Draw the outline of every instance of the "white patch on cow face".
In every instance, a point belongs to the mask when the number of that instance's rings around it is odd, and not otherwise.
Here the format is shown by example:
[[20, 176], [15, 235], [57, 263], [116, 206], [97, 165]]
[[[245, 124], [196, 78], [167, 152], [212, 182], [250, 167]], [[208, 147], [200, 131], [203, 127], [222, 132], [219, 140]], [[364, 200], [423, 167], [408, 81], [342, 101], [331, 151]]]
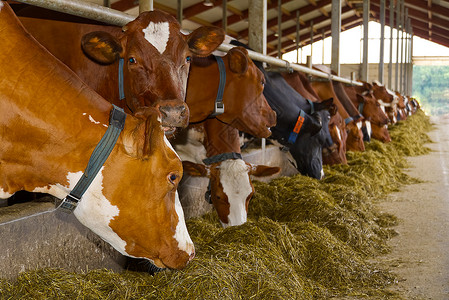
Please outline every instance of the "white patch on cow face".
[[366, 119], [365, 124], [369, 137], [371, 138], [372, 132], [371, 124], [369, 120], [368, 122]]
[[[100, 124], [100, 122], [95, 120], [91, 115], [88, 115], [89, 121], [95, 124]], [[83, 113], [84, 116], [88, 114], [87, 113]], [[105, 124], [102, 125], [107, 127], [107, 125], [103, 125]]]
[[169, 23], [167, 22], [158, 23], [150, 22], [146, 28], [142, 30], [145, 36], [145, 39], [152, 45], [162, 54], [163, 54], [166, 49], [170, 34], [169, 27]]
[[3, 1], [0, 1], [0, 12], [3, 6]]
[[341, 133], [339, 127], [337, 126], [335, 127], [338, 135], [338, 138], [341, 142], [342, 138]]
[[321, 168], [321, 178], [319, 179], [323, 179], [325, 175], [323, 168]]
[[356, 124], [359, 130], [361, 130], [363, 123], [362, 125], [362, 121], [358, 121], [357, 123], [356, 121]]
[[177, 153], [174, 149], [173, 147], [165, 135], [164, 136], [164, 140], [168, 148], [169, 147], [176, 155], [176, 156], [180, 159], [179, 155]]
[[[12, 194], [5, 192], [1, 187], [0, 189], [0, 199], [6, 199], [12, 196], [14, 194]], [[1, 5], [0, 8], [1, 10]]]
[[186, 225], [183, 211], [179, 198], [178, 192], [176, 190], [175, 199], [175, 210], [178, 216], [178, 224], [177, 224], [175, 233], [173, 237], [178, 241], [178, 248], [181, 250], [186, 252], [189, 256], [193, 254], [194, 252], [194, 246], [187, 229]]
[[223, 227], [240, 225], [246, 222], [247, 218], [246, 203], [247, 198], [253, 191], [251, 186], [248, 167], [244, 161], [240, 159], [231, 159], [222, 162], [220, 166], [220, 182], [223, 188], [223, 192], [227, 195], [230, 206], [230, 212], [228, 216], [228, 223], [226, 224], [222, 223]]
[[[113, 206], [108, 199], [106, 199], [102, 192], [103, 188], [103, 174], [102, 174], [104, 167], [102, 167], [90, 186], [83, 196], [77, 207], [74, 211], [74, 214], [80, 222], [102, 238], [104, 240], [110, 244], [123, 255], [128, 255], [125, 250], [126, 242], [119, 237], [109, 226], [110, 221], [119, 214], [119, 210], [117, 206]], [[32, 192], [37, 192], [48, 193], [58, 198], [63, 199], [75, 186], [81, 177], [83, 173], [80, 171], [75, 173], [70, 172], [67, 174], [68, 186], [64, 186], [59, 184], [35, 188]]]

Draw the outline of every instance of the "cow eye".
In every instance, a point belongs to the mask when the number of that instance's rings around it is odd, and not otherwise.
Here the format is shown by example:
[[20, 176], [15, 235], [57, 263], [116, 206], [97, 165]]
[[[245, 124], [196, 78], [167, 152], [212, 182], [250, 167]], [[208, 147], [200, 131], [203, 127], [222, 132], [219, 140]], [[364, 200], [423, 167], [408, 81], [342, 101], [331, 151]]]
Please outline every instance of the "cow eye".
[[133, 64], [137, 63], [136, 59], [134, 57], [130, 57], [129, 59], [129, 63], [132, 64]]
[[175, 182], [178, 177], [175, 173], [170, 173], [168, 176], [168, 181], [169, 179], [170, 183], [175, 184]]
[[190, 55], [189, 57], [188, 55], [186, 58], [186, 63], [190, 63], [191, 59]]

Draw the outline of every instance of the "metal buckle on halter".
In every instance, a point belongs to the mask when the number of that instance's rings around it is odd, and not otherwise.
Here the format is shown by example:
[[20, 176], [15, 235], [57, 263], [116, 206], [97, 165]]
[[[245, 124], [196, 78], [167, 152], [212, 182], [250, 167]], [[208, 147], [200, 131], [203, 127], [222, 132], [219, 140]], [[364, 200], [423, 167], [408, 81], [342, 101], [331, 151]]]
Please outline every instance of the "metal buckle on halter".
[[59, 209], [65, 213], [69, 214], [73, 212], [76, 208], [80, 200], [80, 199], [70, 194], [68, 194], [62, 201], [59, 206], [58, 209]]
[[214, 113], [217, 114], [223, 114], [224, 112], [224, 103], [222, 102], [215, 102], [215, 109]]

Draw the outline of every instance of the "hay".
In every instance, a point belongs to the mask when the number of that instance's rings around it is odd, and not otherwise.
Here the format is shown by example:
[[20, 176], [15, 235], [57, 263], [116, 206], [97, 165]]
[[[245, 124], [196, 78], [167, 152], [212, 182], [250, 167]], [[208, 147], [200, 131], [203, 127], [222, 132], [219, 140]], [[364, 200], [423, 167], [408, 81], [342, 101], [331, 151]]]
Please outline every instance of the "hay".
[[186, 222], [196, 247], [197, 257], [183, 271], [165, 271], [152, 276], [148, 274], [126, 271], [119, 274], [106, 270], [94, 270], [80, 275], [61, 270], [49, 269], [21, 273], [16, 281], [0, 280], [0, 299], [7, 299], [241, 299], [327, 299], [332, 297], [373, 295], [382, 299], [399, 296], [383, 290], [394, 281], [394, 276], [384, 269], [368, 261], [375, 255], [389, 251], [385, 241], [395, 233], [391, 227], [398, 222], [394, 216], [378, 212], [373, 205], [376, 200], [397, 189], [403, 184], [417, 182], [401, 171], [406, 165], [403, 156], [425, 153], [430, 150], [422, 145], [429, 140], [425, 132], [430, 129], [430, 122], [421, 112], [391, 129], [393, 142], [386, 145], [374, 141], [367, 144], [367, 151], [363, 153], [348, 153], [348, 166], [326, 167], [326, 179], [320, 181], [301, 175], [276, 179], [269, 183], [255, 182], [256, 192], [250, 205], [248, 222], [241, 226], [222, 229], [215, 212]]

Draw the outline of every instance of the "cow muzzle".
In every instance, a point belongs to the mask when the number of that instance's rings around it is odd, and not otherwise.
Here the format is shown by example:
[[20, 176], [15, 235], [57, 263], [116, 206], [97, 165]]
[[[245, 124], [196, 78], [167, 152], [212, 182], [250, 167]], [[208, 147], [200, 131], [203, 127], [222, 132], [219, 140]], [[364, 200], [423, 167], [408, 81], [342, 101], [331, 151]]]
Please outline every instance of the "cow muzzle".
[[182, 104], [168, 105], [159, 106], [159, 111], [161, 112], [162, 120], [162, 125], [166, 134], [166, 135], [171, 134], [176, 130], [176, 127], [180, 127], [183, 128], [187, 127], [189, 120], [189, 110], [186, 104], [183, 102]]

